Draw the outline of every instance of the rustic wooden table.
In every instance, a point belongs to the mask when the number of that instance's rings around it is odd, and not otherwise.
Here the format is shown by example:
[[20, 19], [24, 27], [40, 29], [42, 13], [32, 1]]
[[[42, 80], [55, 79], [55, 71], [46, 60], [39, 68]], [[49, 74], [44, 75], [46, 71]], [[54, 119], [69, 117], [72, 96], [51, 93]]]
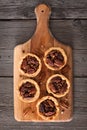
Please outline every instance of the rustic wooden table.
[[[38, 129], [43, 130], [47, 129], [53, 130], [51, 129], [58, 130], [86, 130], [87, 128], [87, 42], [87, 0], [33, 0], [0, 0], [0, 130], [31, 130]], [[34, 11], [35, 6], [41, 3], [45, 3], [51, 6], [52, 8], [52, 13], [50, 23], [50, 27], [54, 36], [56, 37], [56, 39], [66, 44], [70, 45], [73, 49], [73, 59], [74, 73], [73, 71], [74, 78], [74, 82], [73, 86], [74, 90], [74, 110], [73, 119], [71, 122], [67, 123], [36, 123], [32, 122], [28, 123], [19, 122], [15, 121], [14, 117], [13, 102], [13, 50], [15, 46], [26, 41], [32, 36], [35, 29], [36, 24], [36, 20], [35, 16]]]

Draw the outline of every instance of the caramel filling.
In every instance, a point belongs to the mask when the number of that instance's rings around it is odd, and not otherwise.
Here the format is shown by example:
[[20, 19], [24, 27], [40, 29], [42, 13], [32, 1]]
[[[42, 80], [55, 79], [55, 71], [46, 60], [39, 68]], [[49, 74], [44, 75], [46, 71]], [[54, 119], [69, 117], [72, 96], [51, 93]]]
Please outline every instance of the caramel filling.
[[45, 116], [48, 117], [56, 114], [56, 108], [54, 102], [52, 100], [46, 99], [48, 100], [44, 100], [43, 103], [42, 101], [39, 107], [39, 111]]
[[49, 87], [51, 91], [55, 94], [64, 94], [62, 93], [66, 92], [68, 86], [67, 85], [66, 80], [64, 80], [60, 77], [56, 76], [58, 77], [54, 77], [53, 80], [52, 78], [49, 84]]
[[34, 57], [30, 56], [26, 56], [23, 60], [21, 66], [21, 68], [25, 73], [32, 74], [36, 72], [39, 66], [39, 64], [38, 60]]
[[50, 51], [47, 55], [46, 59], [46, 63], [52, 67], [57, 68], [58, 68], [64, 64], [64, 58], [60, 51], [56, 50], [54, 50]]
[[24, 98], [33, 98], [36, 92], [36, 88], [35, 87], [32, 83], [28, 82], [27, 82], [23, 84], [22, 84], [20, 88], [19, 87], [20, 95]]

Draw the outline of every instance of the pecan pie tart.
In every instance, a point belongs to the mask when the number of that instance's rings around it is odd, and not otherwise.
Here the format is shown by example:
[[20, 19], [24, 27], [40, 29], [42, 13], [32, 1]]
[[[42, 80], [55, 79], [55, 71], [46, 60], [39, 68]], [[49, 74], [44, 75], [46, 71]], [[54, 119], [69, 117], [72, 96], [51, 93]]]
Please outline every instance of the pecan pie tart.
[[55, 74], [50, 77], [49, 78], [47, 81], [46, 86], [48, 93], [54, 94], [52, 95], [58, 98], [65, 96], [69, 91], [70, 86], [70, 82], [69, 81], [65, 76], [59, 74]]
[[58, 102], [54, 97], [50, 96], [46, 96], [42, 98], [37, 102], [36, 108], [37, 106], [37, 112], [40, 117], [45, 120], [51, 120], [57, 117], [58, 117], [59, 111], [59, 106]]
[[29, 53], [25, 55], [22, 59], [20, 63], [20, 70], [21, 74], [25, 75], [23, 76], [33, 77], [37, 76], [41, 70], [41, 61], [38, 56], [34, 55], [36, 54]]
[[47, 67], [48, 68], [52, 70], [59, 70], [63, 68], [66, 64], [67, 60], [67, 57], [65, 52], [62, 48], [58, 47], [52, 47], [50, 48], [45, 52], [44, 59], [43, 59], [45, 64]]
[[22, 100], [24, 102], [28, 103], [36, 101], [39, 97], [40, 93], [39, 85], [33, 80], [31, 79], [24, 79], [26, 80], [22, 80], [17, 89], [18, 95], [21, 101]]

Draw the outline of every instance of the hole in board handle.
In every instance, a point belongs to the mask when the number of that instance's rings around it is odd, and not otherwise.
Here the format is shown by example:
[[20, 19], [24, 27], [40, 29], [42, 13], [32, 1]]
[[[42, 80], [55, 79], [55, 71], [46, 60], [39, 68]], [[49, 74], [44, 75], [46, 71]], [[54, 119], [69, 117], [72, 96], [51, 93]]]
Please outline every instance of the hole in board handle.
[[45, 10], [41, 10], [42, 14], [44, 11]]

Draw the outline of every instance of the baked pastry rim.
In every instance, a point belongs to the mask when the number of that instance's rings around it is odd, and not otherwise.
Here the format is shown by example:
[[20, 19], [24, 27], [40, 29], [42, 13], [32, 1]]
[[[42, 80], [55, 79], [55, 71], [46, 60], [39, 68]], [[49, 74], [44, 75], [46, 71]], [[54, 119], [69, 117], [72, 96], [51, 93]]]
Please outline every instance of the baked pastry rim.
[[[45, 96], [40, 99], [38, 101], [36, 105], [37, 109], [37, 113], [42, 119], [47, 120], [52, 120], [56, 118], [57, 117], [58, 119], [59, 109], [59, 104], [56, 98], [55, 98], [51, 96]], [[48, 100], [46, 99], [52, 100], [54, 102], [56, 109], [56, 114], [49, 117], [44, 116], [39, 110], [39, 107], [40, 103], [44, 101], [44, 100]]]

